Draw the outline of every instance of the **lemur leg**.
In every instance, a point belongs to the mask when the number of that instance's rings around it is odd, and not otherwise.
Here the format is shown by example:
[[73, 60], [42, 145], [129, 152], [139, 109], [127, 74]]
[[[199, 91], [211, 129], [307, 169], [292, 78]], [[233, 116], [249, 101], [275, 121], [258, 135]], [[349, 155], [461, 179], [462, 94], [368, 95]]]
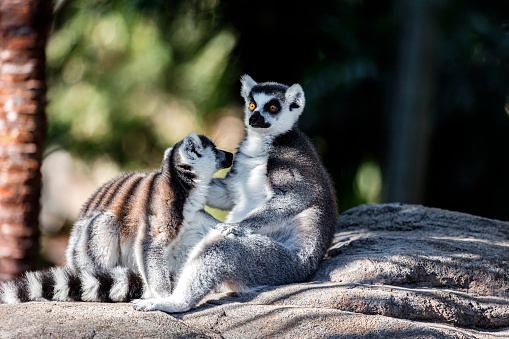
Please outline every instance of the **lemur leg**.
[[166, 252], [165, 250], [167, 246], [164, 243], [152, 242], [153, 239], [148, 238], [143, 240], [141, 246], [137, 246], [137, 250], [135, 253], [137, 265], [140, 273], [147, 286], [148, 286], [153, 297], [160, 298], [170, 296], [172, 289], [171, 273], [168, 265]]
[[265, 285], [276, 285], [305, 280], [310, 271], [306, 267], [305, 263], [299, 261], [295, 253], [278, 243], [265, 236], [257, 234], [248, 234], [237, 236], [231, 234], [225, 235], [213, 230], [192, 252], [181, 273], [174, 291], [170, 297], [159, 299], [137, 300], [133, 301], [135, 309], [147, 311], [158, 310], [170, 313], [183, 312], [192, 308], [216, 286], [221, 283], [227, 283], [230, 288], [240, 292], [247, 289]]
[[210, 206], [210, 207], [219, 209], [224, 210], [231, 210], [234, 204], [232, 199], [226, 186], [226, 180], [222, 178], [216, 178], [212, 180], [208, 190], [206, 205]]
[[102, 213], [87, 219], [79, 220], [76, 224], [70, 239], [66, 254], [67, 266], [73, 270], [84, 271], [94, 271], [111, 268], [119, 264], [119, 230], [118, 223], [115, 217], [112, 213]]
[[137, 246], [140, 250], [136, 255], [138, 265], [141, 275], [151, 290], [154, 297], [161, 298], [170, 296], [174, 285], [174, 281], [178, 273], [184, 265], [192, 249], [203, 239], [205, 235], [220, 222], [204, 210], [195, 213], [192, 225], [180, 231], [182, 236], [172, 243], [169, 239], [155, 239], [145, 235], [142, 241], [142, 246]]
[[89, 222], [88, 218], [84, 220], [80, 219], [74, 225], [71, 232], [65, 254], [66, 262], [66, 266], [68, 266], [71, 270], [76, 271], [78, 263], [77, 257], [77, 253], [79, 245], [82, 241], [81, 238], [87, 235], [83, 233], [83, 229]]

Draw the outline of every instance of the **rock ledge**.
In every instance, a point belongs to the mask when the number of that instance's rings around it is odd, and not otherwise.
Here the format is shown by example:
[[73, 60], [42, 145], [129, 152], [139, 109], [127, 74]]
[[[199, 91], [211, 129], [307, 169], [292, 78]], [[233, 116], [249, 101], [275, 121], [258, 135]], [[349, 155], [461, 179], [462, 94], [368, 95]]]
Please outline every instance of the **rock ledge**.
[[310, 282], [263, 289], [258, 293], [236, 297], [212, 294], [197, 308], [187, 313], [171, 315], [160, 312], [135, 312], [129, 304], [38, 302], [15, 305], [0, 305], [0, 338], [69, 337], [83, 338], [206, 337], [218, 338], [261, 337], [302, 337], [325, 338], [390, 337], [413, 338], [484, 338], [509, 337], [509, 223], [453, 212], [413, 205], [385, 204], [360, 206], [343, 213], [338, 219], [338, 227], [334, 242], [319, 270]]

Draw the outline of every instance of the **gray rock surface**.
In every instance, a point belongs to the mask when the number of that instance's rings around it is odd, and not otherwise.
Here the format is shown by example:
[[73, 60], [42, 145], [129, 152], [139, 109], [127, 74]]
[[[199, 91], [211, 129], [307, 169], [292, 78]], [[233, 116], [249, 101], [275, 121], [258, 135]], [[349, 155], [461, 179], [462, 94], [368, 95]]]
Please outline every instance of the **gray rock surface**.
[[353, 288], [349, 293], [342, 293], [342, 301], [338, 308], [355, 312], [386, 315], [393, 317], [447, 323], [464, 327], [497, 328], [509, 326], [509, 223], [482, 218], [460, 213], [407, 205], [363, 205], [342, 214], [339, 219], [339, 230], [329, 254], [330, 258], [324, 264], [313, 280], [318, 281], [332, 281]]
[[509, 338], [509, 223], [414, 205], [385, 204], [381, 205], [363, 205], [346, 212], [339, 217], [336, 237], [326, 259], [310, 282], [262, 289], [258, 292], [238, 297], [212, 294], [197, 308], [187, 313], [171, 315], [160, 312], [138, 313], [128, 304], [37, 302], [15, 305], [0, 305], [0, 338], [54, 337], [59, 338], [142, 338], [185, 337], [240, 338], [244, 337], [271, 338], [291, 337], [342, 338]]

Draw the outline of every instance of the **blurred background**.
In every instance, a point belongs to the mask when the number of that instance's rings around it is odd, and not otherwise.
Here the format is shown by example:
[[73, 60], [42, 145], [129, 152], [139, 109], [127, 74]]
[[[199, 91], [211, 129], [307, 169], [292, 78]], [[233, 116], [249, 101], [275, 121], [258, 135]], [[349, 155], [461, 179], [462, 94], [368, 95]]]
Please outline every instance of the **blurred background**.
[[215, 139], [218, 147], [233, 151], [243, 136], [242, 109], [239, 76], [247, 72], [257, 81], [275, 81], [287, 84], [300, 83], [306, 94], [307, 104], [300, 121], [300, 128], [311, 137], [334, 181], [338, 200], [339, 212], [363, 203], [397, 202], [416, 203], [505, 220], [509, 218], [509, 1], [435, 0], [324, 0], [314, 4], [302, 1], [284, 2], [261, 0], [255, 2], [210, 0], [54, 0], [53, 28], [47, 48], [48, 92], [48, 135], [43, 165], [43, 189], [41, 223], [46, 260], [51, 263], [62, 263], [67, 234], [87, 197], [102, 183], [124, 171], [147, 171], [159, 168], [164, 150], [193, 130]]

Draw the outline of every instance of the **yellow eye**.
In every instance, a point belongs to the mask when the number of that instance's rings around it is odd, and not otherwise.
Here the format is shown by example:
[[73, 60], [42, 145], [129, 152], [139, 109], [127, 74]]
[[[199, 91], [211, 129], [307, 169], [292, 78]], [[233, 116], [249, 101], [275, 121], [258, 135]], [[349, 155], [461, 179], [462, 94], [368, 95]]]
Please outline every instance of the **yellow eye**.
[[252, 102], [252, 104], [251, 102], [249, 106], [250, 110], [254, 110], [256, 107], [255, 103]]
[[278, 109], [279, 108], [275, 105], [271, 105], [269, 108], [270, 111], [273, 112], [277, 111]]

